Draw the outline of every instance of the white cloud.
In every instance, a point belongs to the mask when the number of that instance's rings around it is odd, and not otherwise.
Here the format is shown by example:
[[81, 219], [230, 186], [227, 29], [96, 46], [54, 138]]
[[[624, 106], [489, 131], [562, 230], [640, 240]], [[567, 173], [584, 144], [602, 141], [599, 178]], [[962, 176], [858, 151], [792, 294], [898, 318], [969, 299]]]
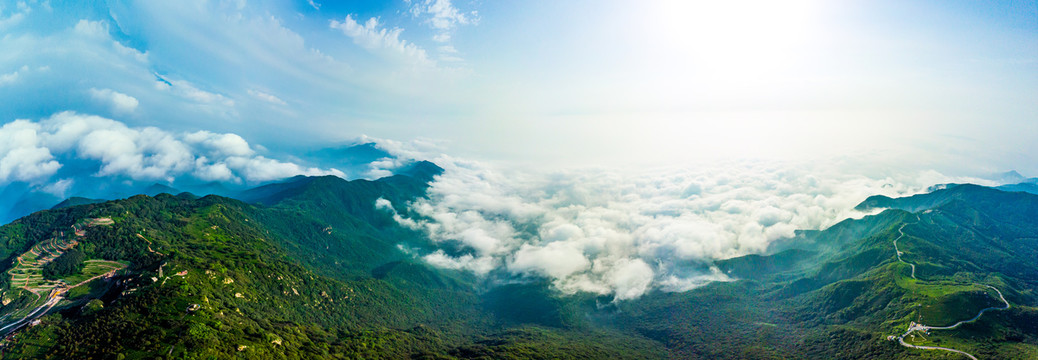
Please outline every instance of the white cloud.
[[136, 179], [158, 179], [172, 181], [177, 174], [181, 174], [189, 170], [193, 164], [194, 157], [190, 148], [170, 134], [156, 128], [131, 129], [120, 123], [115, 123], [112, 127], [105, 129], [93, 129], [84, 135], [78, 142], [77, 155], [83, 158], [100, 160], [102, 164], [98, 176], [123, 175]]
[[423, 22], [435, 31], [431, 39], [435, 42], [443, 44], [438, 49], [439, 54], [438, 59], [444, 62], [451, 62], [455, 63], [465, 61], [457, 55], [457, 50], [449, 44], [452, 38], [452, 34], [459, 25], [476, 25], [479, 21], [478, 11], [463, 12], [453, 5], [450, 0], [419, 0], [411, 4], [410, 11], [413, 17], [424, 17]]
[[279, 105], [283, 106], [288, 104], [281, 99], [273, 95], [263, 92], [257, 90], [249, 89], [248, 94], [253, 96], [259, 99], [269, 103]]
[[40, 189], [45, 192], [53, 195], [59, 198], [65, 198], [69, 190], [72, 186], [74, 184], [74, 180], [70, 178], [61, 179], [50, 184], [47, 184]]
[[23, 65], [20, 69], [9, 73], [4, 74], [0, 74], [0, 86], [2, 86], [15, 83], [19, 78], [21, 73], [28, 71], [28, 66]]
[[139, 104], [138, 100], [131, 96], [109, 89], [103, 89], [91, 88], [89, 91], [94, 100], [109, 105], [114, 113], [119, 114], [128, 114], [134, 112]]
[[237, 183], [241, 181], [234, 173], [226, 163], [212, 163], [205, 156], [201, 156], [196, 159], [195, 169], [191, 174], [203, 181], [223, 181]]
[[345, 19], [341, 22], [334, 20], [330, 20], [330, 28], [338, 29], [351, 38], [355, 44], [371, 51], [378, 51], [387, 50], [396, 58], [415, 65], [427, 65], [431, 64], [426, 54], [425, 50], [412, 43], [399, 38], [404, 29], [400, 28], [386, 29], [379, 24], [378, 18], [372, 17], [363, 24], [358, 23], [351, 15], [347, 15]]
[[617, 300], [626, 300], [639, 297], [648, 290], [654, 278], [654, 271], [643, 259], [621, 259], [607, 267], [610, 269], [606, 277], [614, 290], [614, 295]]
[[[71, 161], [94, 161], [98, 163], [96, 175], [124, 177], [136, 180], [158, 180], [171, 181], [182, 176], [191, 176], [201, 180], [257, 183], [299, 175], [331, 175], [346, 177], [340, 170], [307, 167], [258, 155], [244, 139], [235, 134], [221, 134], [204, 131], [176, 134], [152, 127], [134, 128], [114, 120], [71, 112], [61, 112], [39, 122], [19, 120], [4, 125], [0, 130], [0, 184], [15, 180], [41, 184], [55, 174], [61, 166], [55, 155]], [[42, 190], [53, 193], [64, 193], [73, 180], [67, 182], [59, 181]]]
[[440, 157], [444, 148], [443, 144], [433, 140], [419, 139], [408, 142], [376, 138], [363, 135], [354, 140], [353, 143], [358, 144], [375, 143], [375, 147], [388, 153], [390, 157], [378, 159], [368, 164], [368, 171], [359, 175], [363, 178], [371, 180], [392, 175], [394, 171], [416, 160], [429, 159]]
[[0, 32], [18, 25], [32, 10], [25, 2], [19, 2], [17, 5], [18, 9], [17, 11], [10, 14], [11, 15], [4, 16], [7, 10], [0, 4]]
[[309, 5], [315, 9], [316, 10], [320, 10], [321, 4], [316, 2], [312, 0], [307, 0]]
[[478, 13], [474, 11], [467, 13], [462, 12], [452, 5], [451, 0], [425, 0], [423, 1], [416, 1], [412, 6], [410, 10], [413, 16], [417, 17], [427, 15], [426, 22], [434, 29], [445, 31], [453, 29], [459, 25], [477, 24], [479, 20]]
[[78, 34], [89, 37], [98, 38], [107, 38], [109, 33], [107, 23], [103, 21], [94, 21], [82, 19], [74, 26], [73, 30]]
[[481, 276], [485, 275], [492, 271], [499, 266], [497, 258], [484, 256], [478, 257], [468, 254], [457, 257], [452, 257], [445, 254], [442, 250], [438, 250], [425, 256], [421, 259], [432, 265], [443, 268], [467, 270]]
[[[32, 100], [0, 103], [0, 112], [40, 117], [64, 110], [101, 114], [140, 124], [176, 123], [189, 128], [209, 128], [213, 124], [222, 131], [230, 131], [232, 124], [256, 124], [249, 136], [279, 132], [278, 141], [304, 138], [324, 142], [355, 136], [349, 132], [370, 116], [400, 112], [425, 113], [431, 108], [444, 109], [463, 86], [457, 80], [466, 74], [454, 68], [440, 69], [426, 51], [406, 38], [409, 33], [376, 19], [377, 26], [361, 30], [384, 35], [373, 50], [354, 45], [349, 38], [320, 35], [326, 31], [302, 25], [298, 21], [327, 21], [314, 18], [295, 19], [296, 14], [271, 4], [250, 2], [244, 5], [221, 1], [190, 0], [173, 2], [114, 3], [100, 6], [72, 6], [50, 15], [39, 2], [26, 2], [36, 9], [18, 27], [0, 37], [0, 64], [0, 91], [12, 94], [38, 94]], [[129, 105], [112, 112], [100, 110], [90, 89], [109, 89], [138, 100], [130, 118]], [[0, 10], [0, 20], [19, 10], [13, 3]], [[358, 19], [356, 13], [349, 18], [362, 27], [368, 18]], [[316, 123], [321, 126], [291, 126], [299, 121]], [[50, 67], [47, 75], [35, 70], [45, 65]], [[40, 94], [63, 94], [72, 96], [47, 97]], [[18, 68], [28, 63], [28, 73]]]
[[219, 134], [206, 131], [199, 131], [184, 135], [184, 140], [189, 143], [199, 146], [208, 152], [210, 156], [219, 157], [237, 156], [239, 157], [252, 155], [254, 152], [246, 141], [238, 135], [230, 133], [224, 134]]
[[[434, 245], [452, 252], [438, 251], [419, 256], [431, 264], [489, 275], [495, 269], [518, 276], [537, 276], [549, 279], [564, 293], [587, 292], [612, 295], [618, 300], [634, 298], [650, 290], [683, 291], [714, 281], [732, 280], [711, 265], [714, 260], [764, 252], [774, 239], [792, 236], [797, 229], [823, 229], [845, 218], [863, 216], [852, 208], [870, 195], [883, 194], [894, 196], [918, 193], [934, 183], [956, 180], [933, 172], [899, 174], [895, 177], [874, 177], [851, 175], [824, 166], [752, 162], [663, 171], [632, 173], [598, 170], [546, 173], [513, 171], [505, 173], [474, 163], [442, 156], [432, 160], [448, 170], [431, 184], [427, 198], [409, 203], [410, 218], [392, 212], [400, 224], [425, 232]], [[390, 209], [389, 201], [382, 201], [381, 208]], [[456, 250], [465, 255], [450, 256]]]
[[141, 63], [148, 63], [148, 53], [140, 51], [131, 47], [124, 45], [117, 41], [113, 41], [112, 44], [117, 53], [121, 55], [131, 57]]
[[521, 273], [530, 272], [537, 273], [552, 278], [564, 278], [576, 272], [587, 270], [591, 264], [584, 255], [582, 250], [577, 244], [570, 242], [553, 242], [543, 246], [522, 244], [509, 265], [510, 270]]
[[96, 21], [84, 19], [80, 19], [72, 29], [74, 34], [102, 43], [110, 43], [112, 48], [116, 54], [134, 59], [141, 63], [148, 63], [148, 54], [126, 45], [112, 38], [110, 34], [109, 25], [106, 21]]
[[708, 273], [700, 275], [685, 277], [684, 278], [672, 275], [658, 280], [658, 284], [661, 290], [671, 292], [682, 292], [714, 282], [723, 282], [732, 281], [733, 279], [724, 274], [716, 267], [711, 267]]
[[54, 174], [62, 166], [53, 157], [49, 149], [40, 145], [40, 128], [39, 124], [24, 120], [17, 120], [0, 127], [0, 183], [15, 181], [37, 182], [39, 179], [48, 177]]
[[317, 176], [324, 175], [332, 175], [345, 178], [346, 174], [336, 169], [330, 169], [308, 168], [293, 163], [283, 162], [261, 156], [253, 157], [229, 157], [224, 160], [228, 168], [236, 172], [249, 181], [254, 182], [261, 182], [281, 179], [297, 175]]

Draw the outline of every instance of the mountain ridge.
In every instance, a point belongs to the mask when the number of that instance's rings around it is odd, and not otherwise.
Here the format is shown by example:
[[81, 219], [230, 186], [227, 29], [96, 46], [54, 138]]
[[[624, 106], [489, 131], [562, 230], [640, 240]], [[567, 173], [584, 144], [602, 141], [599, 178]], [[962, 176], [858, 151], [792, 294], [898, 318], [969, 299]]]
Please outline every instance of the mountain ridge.
[[[822, 231], [798, 231], [795, 237], [774, 242], [766, 253], [716, 261], [715, 265], [734, 281], [713, 283], [684, 292], [651, 291], [640, 298], [618, 302], [587, 293], [561, 294], [549, 281], [528, 278], [490, 285], [468, 272], [432, 267], [399, 248], [433, 249], [423, 234], [397, 225], [391, 214], [374, 207], [376, 199], [385, 199], [404, 212], [408, 202], [424, 196], [430, 181], [443, 170], [431, 163], [416, 165], [414, 171], [372, 181], [304, 176], [269, 186], [245, 201], [216, 196], [171, 195], [141, 196], [37, 212], [0, 228], [0, 266], [9, 267], [17, 256], [72, 225], [110, 219], [111, 225], [87, 227], [79, 242], [87, 259], [127, 262], [128, 266], [108, 282], [95, 281], [74, 290], [35, 326], [24, 329], [3, 342], [5, 355], [14, 358], [63, 358], [122, 354], [130, 358], [173, 355], [178, 357], [335, 358], [914, 358], [921, 353], [885, 339], [900, 334], [913, 321], [939, 326], [966, 319], [993, 303], [980, 284], [998, 287], [1013, 306], [1009, 310], [987, 314], [974, 323], [922, 339], [904, 338], [915, 345], [939, 344], [981, 356], [1010, 358], [1038, 354], [1038, 276], [1028, 260], [1033, 258], [1038, 196], [970, 186], [950, 188], [912, 197], [882, 200], [893, 208], [859, 219], [848, 219]], [[33, 297], [11, 286], [9, 276], [4, 281], [5, 313], [20, 316]], [[919, 279], [911, 276], [909, 266], [898, 261], [897, 251], [912, 264]]]

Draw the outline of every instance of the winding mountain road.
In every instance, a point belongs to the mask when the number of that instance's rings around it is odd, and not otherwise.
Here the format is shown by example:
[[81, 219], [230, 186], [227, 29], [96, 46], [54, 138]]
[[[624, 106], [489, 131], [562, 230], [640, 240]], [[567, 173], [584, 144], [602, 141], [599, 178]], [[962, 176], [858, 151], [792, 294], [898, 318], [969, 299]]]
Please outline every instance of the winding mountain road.
[[[33, 309], [25, 316], [20, 319], [0, 328], [0, 338], [6, 337], [35, 320], [45, 315], [54, 307], [62, 301], [69, 290], [86, 284], [99, 278], [113, 276], [118, 271], [124, 269], [126, 265], [118, 262], [103, 260], [84, 260], [85, 264], [98, 263], [108, 265], [109, 271], [92, 277], [70, 286], [66, 284], [61, 280], [49, 284], [30, 287], [27, 285], [30, 274], [19, 274], [27, 277], [24, 286], [20, 287], [37, 296], [36, 302], [42, 298], [41, 292], [47, 291], [47, 301]], [[64, 238], [50, 238], [33, 246], [28, 253], [32, 254], [37, 257], [44, 253], [52, 254], [43, 260], [36, 259], [34, 265], [40, 266], [53, 260], [66, 251], [79, 243], [74, 239], [66, 243], [57, 244], [56, 241], [64, 241]], [[88, 226], [105, 225], [112, 225], [112, 220], [105, 218], [91, 220]], [[78, 228], [78, 224], [72, 226], [77, 237], [85, 236], [85, 230]], [[22, 255], [17, 257], [19, 267], [25, 266], [22, 259]], [[14, 279], [13, 271], [18, 267], [7, 272]], [[0, 352], [0, 358], [4, 357]], [[38, 267], [33, 269], [39, 271]]]
[[[1005, 310], [1009, 309], [1011, 305], [1004, 297], [1000, 290], [992, 286], [983, 284], [975, 284], [987, 287], [996, 291], [1000, 300], [1004, 303], [1004, 307], [990, 307], [980, 310], [978, 314], [971, 319], [960, 321], [952, 325], [939, 327], [935, 326], [929, 326], [912, 322], [906, 332], [896, 337], [897, 341], [903, 346], [916, 349], [927, 350], [940, 350], [958, 353], [966, 356], [974, 360], [979, 360], [974, 356], [966, 352], [959, 350], [950, 348], [934, 346], [915, 345], [905, 342], [904, 338], [915, 331], [921, 331], [925, 333], [931, 330], [949, 330], [954, 329], [964, 324], [977, 321], [986, 312], [990, 310]], [[897, 245], [897, 241], [901, 239], [904, 235], [903, 228], [910, 224], [902, 224], [898, 230], [899, 236], [892, 241], [894, 245], [898, 261], [910, 265], [912, 278], [918, 280], [915, 275], [915, 265], [904, 261], [901, 256], [902, 254]], [[893, 335], [889, 339], [894, 340]], [[917, 214], [917, 220], [922, 220], [920, 219]]]
[[903, 228], [909, 224], [908, 223], [902, 224], [900, 228], [898, 229], [899, 235], [893, 242], [895, 248], [896, 254], [898, 261], [907, 264], [911, 267], [911, 278], [918, 280], [915, 275], [915, 265], [907, 262], [903, 260], [901, 256], [902, 254], [898, 247], [897, 242], [903, 235], [904, 237]]
[[58, 293], [52, 292], [49, 296], [48, 300], [43, 304], [39, 306], [21, 319], [4, 327], [0, 328], [0, 338], [4, 337], [13, 332], [19, 329], [30, 322], [44, 315], [52, 308], [60, 302], [64, 298]]

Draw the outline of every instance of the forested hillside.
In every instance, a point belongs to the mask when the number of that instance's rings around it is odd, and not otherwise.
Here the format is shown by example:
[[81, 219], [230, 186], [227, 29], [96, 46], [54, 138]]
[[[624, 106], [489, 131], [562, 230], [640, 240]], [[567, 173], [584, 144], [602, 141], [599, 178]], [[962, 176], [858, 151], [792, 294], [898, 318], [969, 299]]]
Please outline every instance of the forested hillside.
[[301, 177], [251, 190], [237, 200], [215, 196], [162, 195], [72, 206], [39, 212], [0, 228], [3, 286], [3, 358], [537, 358], [701, 358], [705, 359], [874, 358], [940, 358], [951, 353], [906, 347], [887, 337], [904, 334], [911, 323], [944, 326], [972, 318], [982, 309], [1002, 307], [1001, 294], [1012, 307], [988, 311], [976, 320], [951, 330], [916, 331], [903, 337], [907, 345], [951, 347], [984, 358], [1034, 358], [1038, 351], [1038, 243], [1038, 196], [977, 187], [956, 187], [909, 199], [871, 199], [862, 205], [896, 208], [857, 220], [847, 220], [823, 231], [806, 231], [774, 243], [769, 253], [716, 261], [716, 266], [734, 279], [679, 293], [654, 291], [638, 299], [619, 301], [589, 294], [563, 295], [542, 279], [530, 278], [494, 283], [468, 273], [431, 267], [398, 248], [430, 246], [422, 235], [397, 225], [386, 211], [375, 208], [376, 199], [387, 199], [403, 213], [409, 200], [423, 196], [428, 182], [442, 169], [422, 162], [403, 174], [374, 181], [347, 181], [334, 177]]

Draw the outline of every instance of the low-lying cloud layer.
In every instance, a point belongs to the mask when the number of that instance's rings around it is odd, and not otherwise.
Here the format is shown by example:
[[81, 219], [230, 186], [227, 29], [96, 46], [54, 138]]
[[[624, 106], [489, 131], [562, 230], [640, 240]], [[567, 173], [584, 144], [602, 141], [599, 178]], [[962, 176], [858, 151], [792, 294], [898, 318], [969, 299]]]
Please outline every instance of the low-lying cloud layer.
[[[0, 129], [0, 184], [23, 182], [41, 185], [42, 189], [65, 190], [74, 182], [74, 178], [54, 179], [65, 165], [97, 169], [87, 174], [73, 172], [67, 176], [100, 176], [145, 181], [171, 182], [179, 177], [187, 177], [206, 182], [219, 182], [241, 184], [251, 184], [279, 179], [296, 175], [334, 175], [346, 177], [340, 170], [314, 168], [268, 158], [258, 154], [242, 137], [231, 133], [221, 134], [202, 131], [187, 133], [172, 133], [153, 127], [130, 127], [121, 122], [97, 116], [68, 112], [62, 112], [39, 121], [17, 120], [4, 124]], [[131, 112], [137, 101], [116, 92], [98, 90], [97, 97], [113, 101], [114, 105]], [[65, 185], [56, 187], [51, 185], [60, 183]]]
[[[711, 282], [731, 280], [710, 264], [712, 260], [764, 252], [773, 240], [794, 235], [796, 229], [822, 229], [849, 217], [862, 216], [852, 208], [868, 196], [878, 194], [894, 196], [916, 193], [935, 183], [954, 180], [933, 172], [879, 178], [842, 174], [815, 166], [798, 166], [748, 162], [731, 165], [627, 174], [605, 171], [560, 172], [544, 174], [495, 171], [482, 165], [442, 158], [437, 161], [448, 170], [431, 184], [427, 198], [409, 204], [410, 216], [396, 215], [397, 222], [427, 234], [438, 249], [418, 256], [434, 266], [467, 270], [479, 275], [500, 274], [548, 278], [564, 293], [587, 292], [613, 296], [620, 300], [635, 298], [650, 290], [683, 291]], [[392, 212], [387, 200], [376, 205]]]

